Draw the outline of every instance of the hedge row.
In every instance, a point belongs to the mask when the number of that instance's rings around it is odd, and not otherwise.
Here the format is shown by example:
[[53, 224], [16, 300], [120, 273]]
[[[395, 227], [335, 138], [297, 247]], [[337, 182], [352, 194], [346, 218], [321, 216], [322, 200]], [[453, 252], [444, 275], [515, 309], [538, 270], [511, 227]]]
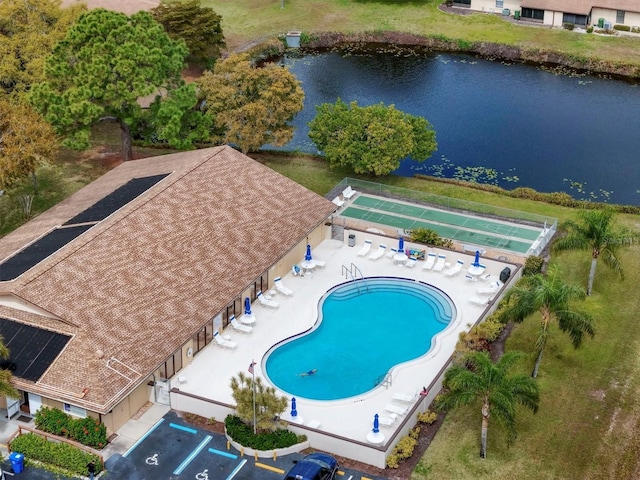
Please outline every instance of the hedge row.
[[105, 447], [107, 443], [107, 435], [106, 426], [95, 419], [89, 417], [85, 418], [74, 418], [59, 409], [46, 407], [42, 407], [37, 412], [35, 418], [35, 424], [38, 429], [51, 434], [64, 437], [94, 448], [101, 449]]
[[27, 460], [33, 460], [58, 467], [77, 475], [87, 475], [87, 465], [93, 460], [96, 466], [96, 474], [102, 470], [102, 465], [99, 457], [83, 451], [78, 448], [68, 444], [48, 441], [44, 438], [38, 435], [31, 433], [17, 436], [11, 443], [11, 450], [23, 454]]

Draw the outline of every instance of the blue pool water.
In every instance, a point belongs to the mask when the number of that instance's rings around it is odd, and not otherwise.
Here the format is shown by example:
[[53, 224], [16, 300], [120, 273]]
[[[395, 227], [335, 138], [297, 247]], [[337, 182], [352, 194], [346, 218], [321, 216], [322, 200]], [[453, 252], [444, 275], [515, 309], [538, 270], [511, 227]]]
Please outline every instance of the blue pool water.
[[[378, 277], [340, 285], [327, 292], [320, 301], [318, 321], [313, 329], [298, 336], [287, 340], [270, 351], [265, 362], [266, 375], [274, 385], [293, 396], [318, 400], [334, 400], [360, 395], [374, 388], [377, 382], [395, 365], [420, 357], [428, 352], [436, 335], [447, 327], [456, 314], [455, 307], [449, 297], [435, 287], [411, 280]], [[312, 376], [299, 375], [313, 369], [318, 371]]]

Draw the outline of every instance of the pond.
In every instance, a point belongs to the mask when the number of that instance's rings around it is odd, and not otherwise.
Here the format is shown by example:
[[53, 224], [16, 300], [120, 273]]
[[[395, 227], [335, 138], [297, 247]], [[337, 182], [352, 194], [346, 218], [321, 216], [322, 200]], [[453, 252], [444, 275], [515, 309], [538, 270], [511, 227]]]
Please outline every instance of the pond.
[[405, 158], [396, 174], [410, 176], [416, 173], [476, 180], [480, 182], [497, 184], [505, 188], [530, 187], [542, 192], [564, 191], [576, 198], [635, 205], [640, 205], [640, 88], [632, 83], [515, 63], [493, 61], [455, 54], [378, 53], [363, 55], [344, 55], [334, 52], [282, 60], [301, 82], [306, 96], [304, 110], [294, 118], [295, 136], [284, 149], [318, 153], [308, 136], [308, 124], [315, 116], [315, 105], [335, 102], [338, 97], [347, 102], [355, 100], [362, 106], [383, 102], [411, 114], [425, 117], [434, 127], [439, 148], [430, 159], [421, 163]]

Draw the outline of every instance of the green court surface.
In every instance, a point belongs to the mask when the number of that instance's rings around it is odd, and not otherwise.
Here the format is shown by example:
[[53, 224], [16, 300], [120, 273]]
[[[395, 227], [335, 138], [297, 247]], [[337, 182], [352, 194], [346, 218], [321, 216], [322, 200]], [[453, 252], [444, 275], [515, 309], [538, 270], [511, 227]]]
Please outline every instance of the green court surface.
[[351, 205], [341, 212], [342, 216], [402, 229], [411, 230], [421, 227], [431, 229], [443, 237], [465, 243], [508, 250], [524, 254], [529, 250], [533, 242], [540, 234], [541, 230], [503, 223], [487, 219], [439, 210], [376, 198], [361, 194], [354, 201]]

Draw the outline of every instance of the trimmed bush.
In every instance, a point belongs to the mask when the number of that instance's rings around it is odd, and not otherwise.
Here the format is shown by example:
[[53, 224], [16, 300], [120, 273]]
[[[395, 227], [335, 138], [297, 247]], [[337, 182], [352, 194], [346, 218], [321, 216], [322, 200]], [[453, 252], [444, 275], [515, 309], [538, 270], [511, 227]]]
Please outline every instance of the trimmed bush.
[[617, 24], [613, 26], [613, 29], [620, 31], [630, 32], [631, 31], [631, 27], [627, 25]]
[[32, 433], [17, 436], [10, 444], [11, 450], [23, 454], [27, 459], [37, 461], [64, 469], [76, 475], [86, 475], [87, 464], [91, 461], [95, 461], [96, 469], [96, 474], [102, 470], [102, 465], [99, 457], [83, 451], [69, 444], [48, 441], [44, 438]]
[[563, 23], [563, 28], [571, 31], [574, 30], [575, 26], [574, 24], [570, 23]]
[[289, 447], [305, 441], [307, 437], [303, 435], [299, 436], [294, 433], [284, 429], [278, 429], [273, 431], [254, 434], [252, 426], [243, 423], [239, 417], [232, 415], [228, 415], [225, 420], [225, 424], [227, 433], [233, 440], [244, 446], [257, 450], [270, 450]]
[[97, 449], [101, 449], [105, 447], [107, 443], [107, 435], [106, 426], [95, 419], [89, 417], [76, 419], [58, 409], [46, 407], [42, 407], [37, 412], [35, 416], [35, 424], [38, 429], [51, 434], [65, 437], [80, 443]]
[[532, 276], [541, 273], [544, 263], [544, 259], [538, 256], [530, 256], [526, 258], [523, 270], [523, 276]]

